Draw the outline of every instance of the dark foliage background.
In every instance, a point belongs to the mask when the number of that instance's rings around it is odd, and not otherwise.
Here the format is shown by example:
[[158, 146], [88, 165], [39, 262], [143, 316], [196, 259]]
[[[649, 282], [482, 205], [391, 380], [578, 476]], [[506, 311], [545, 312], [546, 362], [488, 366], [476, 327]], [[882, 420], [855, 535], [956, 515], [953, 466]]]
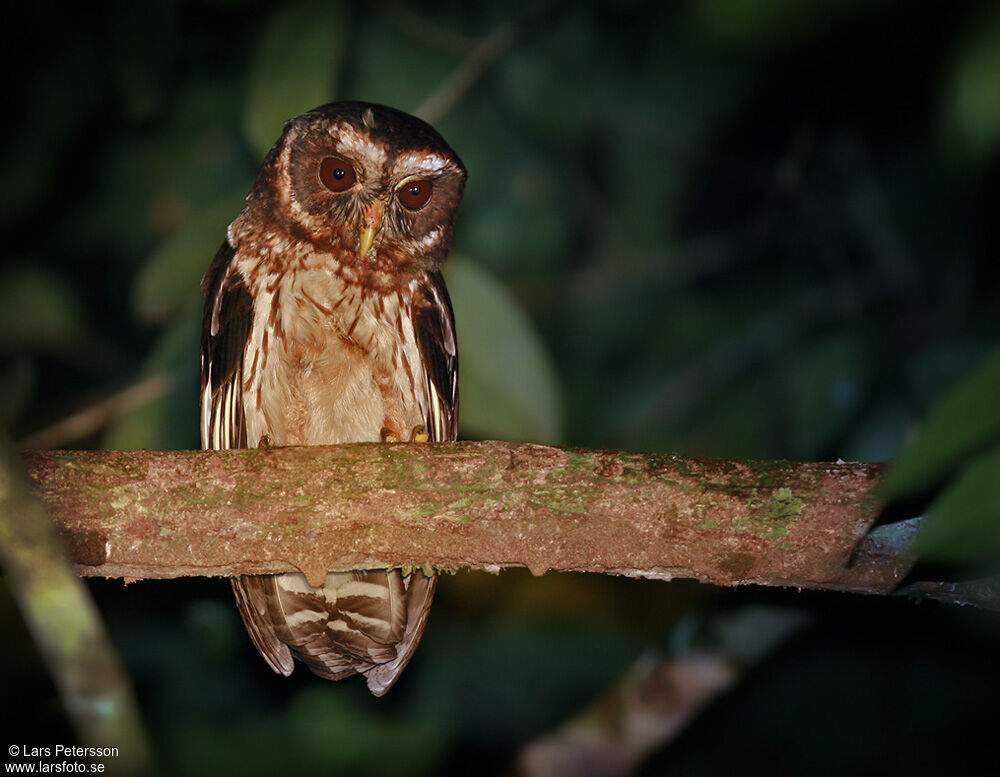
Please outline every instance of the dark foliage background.
[[[153, 0], [83, 5], [57, 13], [40, 3], [6, 11], [6, 104], [0, 151], [0, 222], [4, 231], [0, 292], [0, 421], [29, 445], [196, 448], [198, 282], [285, 118], [332, 99], [362, 99], [439, 113], [434, 122], [466, 162], [471, 175], [447, 276], [454, 299], [462, 351], [463, 436], [737, 457], [886, 460], [923, 428], [903, 457], [892, 493], [929, 500], [938, 529], [924, 544], [929, 558], [980, 563], [1000, 535], [1000, 367], [992, 351], [999, 339], [1000, 13], [995, 2], [730, 0], [522, 5]], [[505, 773], [520, 744], [572, 715], [648, 648], [711, 612], [757, 602], [799, 606], [814, 612], [816, 625], [780, 650], [646, 766], [645, 774], [720, 775], [757, 767], [773, 774], [931, 774], [995, 760], [995, 700], [1000, 693], [998, 618], [976, 610], [826, 595], [511, 572], [498, 577], [469, 572], [444, 580], [424, 643], [397, 689], [383, 701], [369, 698], [360, 681], [325, 685], [300, 670], [289, 681], [273, 675], [253, 652], [222, 580], [90, 584], [131, 674], [165, 771], [259, 774], [357, 769], [369, 774]], [[52, 745], [71, 738], [56, 697], [5, 587], [0, 602], [0, 660], [11, 741]], [[507, 23], [512, 37], [467, 89], [455, 87], [476, 46]], [[88, 407], [86, 431], [49, 433], [51, 423]]]

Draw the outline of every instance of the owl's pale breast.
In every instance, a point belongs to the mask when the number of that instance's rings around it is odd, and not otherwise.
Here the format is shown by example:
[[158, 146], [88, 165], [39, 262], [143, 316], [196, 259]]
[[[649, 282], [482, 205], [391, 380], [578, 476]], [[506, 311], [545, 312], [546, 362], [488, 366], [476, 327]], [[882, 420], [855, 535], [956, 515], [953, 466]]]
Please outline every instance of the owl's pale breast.
[[244, 360], [243, 384], [248, 445], [256, 445], [265, 434], [273, 445], [307, 445], [380, 440], [384, 430], [406, 440], [413, 428], [425, 422], [427, 402], [419, 353], [416, 345], [406, 292], [381, 294], [344, 281], [335, 270], [322, 266], [296, 269], [264, 277], [257, 290], [253, 325]]

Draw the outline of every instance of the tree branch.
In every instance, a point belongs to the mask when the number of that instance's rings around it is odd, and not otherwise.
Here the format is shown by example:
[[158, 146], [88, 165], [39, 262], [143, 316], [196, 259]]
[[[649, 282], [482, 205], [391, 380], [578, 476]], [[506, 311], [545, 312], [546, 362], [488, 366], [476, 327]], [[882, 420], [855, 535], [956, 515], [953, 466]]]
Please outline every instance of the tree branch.
[[102, 429], [114, 420], [124, 414], [145, 406], [165, 395], [174, 387], [175, 379], [173, 375], [160, 373], [142, 378], [125, 388], [108, 395], [60, 420], [21, 439], [17, 444], [19, 448], [52, 448], [62, 446], [70, 442], [78, 441]]
[[[740, 676], [808, 625], [811, 619], [805, 612], [775, 608], [751, 606], [729, 615], [712, 617], [707, 623], [697, 624], [697, 639], [666, 655], [659, 651], [646, 652], [610, 687], [581, 712], [557, 728], [528, 743], [519, 754], [514, 773], [519, 777], [624, 777], [635, 773], [650, 755], [676, 738], [706, 706], [738, 683]], [[685, 622], [674, 632], [691, 631], [691, 622]]]
[[519, 17], [512, 21], [500, 24], [487, 36], [470, 48], [464, 59], [446, 80], [414, 110], [414, 114], [432, 124], [436, 124], [460, 102], [483, 76], [487, 69], [512, 47], [527, 30], [546, 17], [556, 4], [548, 0], [543, 1], [529, 8]]
[[879, 465], [724, 461], [492, 442], [429, 445], [377, 444], [207, 452], [28, 452], [23, 455], [37, 490], [64, 537], [81, 574], [134, 578], [302, 571], [315, 584], [330, 570], [383, 567], [481, 568], [492, 571], [523, 564], [538, 575], [550, 569], [591, 571], [654, 578], [690, 577], [721, 585], [751, 583], [837, 588], [882, 593], [892, 590], [911, 566], [901, 549], [865, 555], [863, 564], [851, 564], [852, 553], [880, 509], [871, 492]]

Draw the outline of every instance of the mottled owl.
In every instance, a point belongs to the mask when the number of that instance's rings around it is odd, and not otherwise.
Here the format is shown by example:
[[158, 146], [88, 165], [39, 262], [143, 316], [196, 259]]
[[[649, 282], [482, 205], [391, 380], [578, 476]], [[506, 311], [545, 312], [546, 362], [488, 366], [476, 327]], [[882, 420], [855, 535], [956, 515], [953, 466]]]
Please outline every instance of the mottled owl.
[[[412, 116], [384, 106], [355, 102], [327, 104], [289, 121], [261, 167], [253, 187], [202, 281], [204, 305], [201, 351], [201, 440], [206, 449], [380, 441], [445, 441], [457, 439], [457, 350], [453, 313], [440, 268], [447, 255], [466, 178], [463, 162], [431, 126]], [[254, 645], [275, 671], [289, 676], [298, 658], [320, 677], [333, 680], [360, 673], [376, 696], [387, 692], [411, 657], [425, 626], [437, 578], [393, 569], [330, 573], [321, 587], [312, 588], [301, 574], [245, 576], [232, 580], [238, 607]]]

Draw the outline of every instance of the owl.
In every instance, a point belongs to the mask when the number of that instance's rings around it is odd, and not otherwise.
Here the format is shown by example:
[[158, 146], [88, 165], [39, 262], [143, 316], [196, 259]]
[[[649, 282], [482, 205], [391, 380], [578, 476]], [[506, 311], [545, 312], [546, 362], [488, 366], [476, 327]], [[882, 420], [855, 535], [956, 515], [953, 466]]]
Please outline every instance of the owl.
[[[342, 102], [325, 105], [289, 121], [261, 166], [254, 185], [201, 283], [204, 301], [201, 349], [201, 437], [203, 449], [390, 441], [419, 442], [457, 439], [457, 353], [453, 313], [440, 268], [448, 252], [467, 173], [460, 159], [432, 127], [411, 115], [380, 105]], [[393, 685], [421, 639], [437, 578], [393, 569], [329, 573], [321, 587], [311, 587], [301, 574], [245, 576], [232, 580], [238, 608], [254, 645], [274, 671], [289, 676], [297, 658], [319, 676], [332, 680], [363, 673], [372, 693], [380, 697]]]

